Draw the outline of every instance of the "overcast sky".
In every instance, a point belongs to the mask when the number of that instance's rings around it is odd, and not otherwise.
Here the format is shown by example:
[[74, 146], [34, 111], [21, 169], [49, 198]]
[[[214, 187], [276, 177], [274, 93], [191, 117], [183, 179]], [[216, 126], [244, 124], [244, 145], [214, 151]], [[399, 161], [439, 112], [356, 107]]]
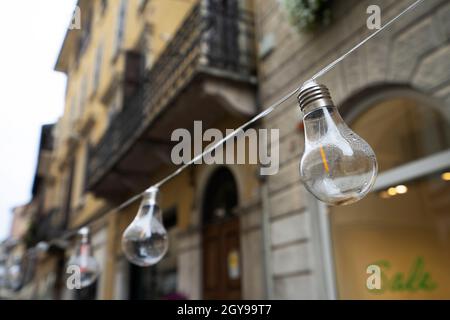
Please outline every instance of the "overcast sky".
[[36, 164], [40, 130], [42, 125], [55, 122], [61, 114], [63, 109], [65, 86], [65, 75], [52, 71], [75, 5], [75, 0], [13, 0], [15, 1], [0, 1], [0, 37], [1, 41], [0, 54], [0, 151], [1, 155], [0, 176], [0, 241], [8, 235], [10, 227], [11, 207], [28, 202], [30, 198], [32, 182]]

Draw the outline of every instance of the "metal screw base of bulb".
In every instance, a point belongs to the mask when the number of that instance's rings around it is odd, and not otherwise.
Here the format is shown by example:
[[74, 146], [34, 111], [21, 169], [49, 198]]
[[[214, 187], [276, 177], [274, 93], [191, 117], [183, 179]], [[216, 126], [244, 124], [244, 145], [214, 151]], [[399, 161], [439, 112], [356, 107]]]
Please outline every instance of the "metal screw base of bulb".
[[300, 92], [297, 98], [301, 111], [304, 112], [307, 108], [314, 107], [323, 107], [327, 106], [334, 105], [329, 90], [325, 85], [316, 83], [315, 81], [310, 81], [305, 83]]
[[157, 204], [157, 200], [159, 192], [159, 189], [155, 187], [150, 187], [149, 189], [145, 190], [142, 197], [144, 202], [148, 205], [153, 205]]

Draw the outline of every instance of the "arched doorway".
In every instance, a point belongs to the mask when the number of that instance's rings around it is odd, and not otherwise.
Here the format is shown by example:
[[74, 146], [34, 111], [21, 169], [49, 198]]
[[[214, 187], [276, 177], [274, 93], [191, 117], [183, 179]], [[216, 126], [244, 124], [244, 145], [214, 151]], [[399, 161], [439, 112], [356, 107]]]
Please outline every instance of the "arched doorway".
[[[374, 98], [367, 95], [361, 101], [373, 100], [370, 104], [355, 104], [347, 119], [350, 126], [370, 144], [376, 153], [380, 170], [373, 192], [361, 201], [353, 205], [344, 207], [330, 207], [329, 212], [338, 294], [340, 299], [450, 299], [450, 207], [450, 128], [447, 111], [433, 100], [409, 89], [397, 89], [379, 92]], [[367, 285], [368, 274], [367, 267], [371, 265], [379, 267], [381, 271], [381, 290]]]
[[221, 167], [214, 172], [209, 179], [203, 197], [202, 230], [203, 258], [203, 299], [241, 299], [241, 294], [240, 241], [239, 219], [233, 212], [238, 204], [238, 195], [236, 182], [231, 171], [225, 167]]

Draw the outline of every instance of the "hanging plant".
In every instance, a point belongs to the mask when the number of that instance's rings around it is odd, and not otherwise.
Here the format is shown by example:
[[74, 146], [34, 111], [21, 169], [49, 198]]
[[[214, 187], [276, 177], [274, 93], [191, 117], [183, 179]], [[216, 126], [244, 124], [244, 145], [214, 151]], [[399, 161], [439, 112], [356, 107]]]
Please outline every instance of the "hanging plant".
[[299, 29], [299, 31], [311, 31], [321, 27], [329, 25], [331, 22], [331, 4], [332, 0], [283, 0], [287, 11], [289, 15], [289, 20], [291, 24]]

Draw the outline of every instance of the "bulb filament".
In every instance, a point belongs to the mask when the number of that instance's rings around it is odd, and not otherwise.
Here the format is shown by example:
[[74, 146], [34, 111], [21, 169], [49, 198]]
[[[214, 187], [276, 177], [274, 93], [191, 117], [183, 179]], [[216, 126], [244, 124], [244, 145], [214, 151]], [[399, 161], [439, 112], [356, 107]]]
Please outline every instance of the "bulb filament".
[[329, 167], [328, 162], [326, 158], [326, 155], [322, 146], [320, 146], [320, 151], [324, 168], [327, 173], [329, 173]]

